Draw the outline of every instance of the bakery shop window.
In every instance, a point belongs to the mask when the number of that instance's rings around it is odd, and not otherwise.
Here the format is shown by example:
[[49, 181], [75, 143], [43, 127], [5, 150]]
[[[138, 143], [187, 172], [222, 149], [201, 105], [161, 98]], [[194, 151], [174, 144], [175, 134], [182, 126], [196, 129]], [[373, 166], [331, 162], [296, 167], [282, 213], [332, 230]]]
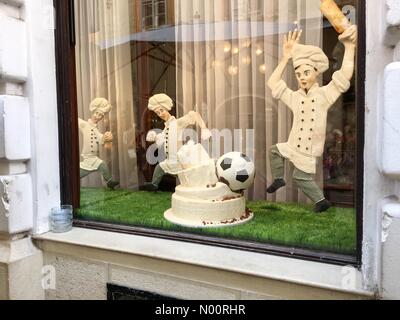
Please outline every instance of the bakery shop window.
[[262, 252], [268, 252], [336, 263], [358, 263], [361, 226], [362, 183], [359, 172], [362, 168], [363, 110], [363, 2], [354, 0], [285, 0], [253, 1], [247, 0], [196, 1], [75, 0], [73, 22], [76, 84], [75, 132], [69, 132], [74, 150], [80, 156], [75, 169], [65, 179], [72, 182], [70, 194], [74, 195], [76, 225], [114, 230], [187, 241], [201, 242]]

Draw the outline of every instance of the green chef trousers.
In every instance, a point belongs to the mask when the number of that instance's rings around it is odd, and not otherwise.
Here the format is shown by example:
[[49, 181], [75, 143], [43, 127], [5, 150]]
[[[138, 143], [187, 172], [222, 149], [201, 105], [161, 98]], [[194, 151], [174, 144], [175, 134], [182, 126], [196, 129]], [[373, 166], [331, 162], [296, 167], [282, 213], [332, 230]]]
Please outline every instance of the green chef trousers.
[[[314, 180], [314, 176], [295, 168], [294, 172], [293, 177], [299, 189], [310, 199], [315, 203], [319, 202], [325, 199], [324, 193], [319, 187]], [[274, 180], [280, 179], [284, 179], [284, 173], [285, 160], [284, 156], [280, 153], [278, 148], [276, 145], [270, 148], [270, 157], [271, 169]]]
[[158, 164], [155, 169], [154, 173], [153, 174], [152, 184], [158, 188], [163, 178], [166, 174], [166, 172], [161, 168], [160, 164]]
[[81, 179], [86, 177], [92, 173], [97, 171], [101, 173], [103, 177], [106, 182], [110, 182], [112, 179], [112, 175], [106, 164], [103, 162], [97, 170], [93, 171], [91, 171], [85, 170], [81, 168], [80, 171], [80, 177]]

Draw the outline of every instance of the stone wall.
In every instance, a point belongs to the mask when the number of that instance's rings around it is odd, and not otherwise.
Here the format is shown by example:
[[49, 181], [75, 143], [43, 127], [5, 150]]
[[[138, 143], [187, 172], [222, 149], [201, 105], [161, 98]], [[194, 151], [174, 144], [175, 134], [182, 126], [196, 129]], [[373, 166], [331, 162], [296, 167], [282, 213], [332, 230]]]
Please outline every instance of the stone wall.
[[0, 7], [0, 299], [44, 299], [44, 293], [41, 285], [42, 269], [42, 252], [33, 246], [30, 236], [34, 233], [43, 233], [49, 230], [47, 217], [50, 208], [58, 204], [60, 197], [59, 192], [57, 110], [56, 95], [53, 6], [52, 0], [0, 0]]
[[379, 135], [381, 140], [378, 146], [378, 151], [381, 168], [381, 171], [385, 177], [386, 183], [392, 187], [391, 190], [386, 193], [381, 201], [382, 210], [381, 214], [382, 224], [382, 235], [381, 240], [382, 244], [380, 273], [381, 277], [381, 294], [384, 299], [400, 299], [400, 256], [399, 252], [400, 242], [400, 133], [400, 108], [399, 99], [400, 77], [400, 0], [386, 0], [386, 18], [383, 24], [385, 29], [383, 40], [386, 48], [390, 55], [383, 73], [381, 84], [377, 91], [380, 96], [378, 100], [378, 112], [379, 110], [378, 122], [380, 125]]
[[50, 300], [64, 299], [103, 300], [107, 299], [107, 284], [112, 284], [120, 286], [185, 300], [259, 300], [317, 299], [370, 299], [374, 296], [347, 292], [326, 288], [318, 288], [315, 283], [308, 285], [225, 270], [218, 268], [209, 267], [171, 261], [137, 255], [131, 253], [93, 248], [85, 246], [55, 242], [43, 238], [37, 240], [37, 244], [44, 251], [44, 264], [53, 269], [53, 287], [46, 291], [46, 298]]

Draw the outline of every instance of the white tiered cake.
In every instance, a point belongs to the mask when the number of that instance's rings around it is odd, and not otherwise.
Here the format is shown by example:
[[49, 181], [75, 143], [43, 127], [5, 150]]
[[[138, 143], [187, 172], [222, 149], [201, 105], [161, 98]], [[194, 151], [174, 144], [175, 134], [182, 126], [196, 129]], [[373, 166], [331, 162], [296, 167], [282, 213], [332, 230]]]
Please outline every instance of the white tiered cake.
[[208, 228], [230, 226], [245, 223], [253, 218], [253, 214], [246, 209], [246, 202], [245, 197], [241, 194], [235, 193], [225, 184], [218, 182], [216, 171], [215, 161], [211, 159], [202, 145], [191, 142], [181, 148], [178, 154], [178, 160], [184, 169], [178, 175], [181, 185], [178, 186], [175, 193], [172, 198], [172, 208], [165, 213], [165, 218], [175, 224], [187, 227], [202, 228]]

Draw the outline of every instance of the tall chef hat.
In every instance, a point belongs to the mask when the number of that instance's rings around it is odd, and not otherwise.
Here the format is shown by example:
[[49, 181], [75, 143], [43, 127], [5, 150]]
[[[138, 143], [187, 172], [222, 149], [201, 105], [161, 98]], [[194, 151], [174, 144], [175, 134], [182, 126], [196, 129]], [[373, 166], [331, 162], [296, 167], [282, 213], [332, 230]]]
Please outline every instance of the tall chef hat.
[[90, 105], [90, 112], [93, 113], [97, 111], [101, 112], [104, 114], [105, 114], [109, 113], [112, 109], [112, 107], [109, 101], [103, 98], [97, 98], [93, 100]]
[[173, 102], [171, 98], [168, 95], [164, 94], [157, 94], [150, 98], [149, 102], [148, 107], [149, 110], [154, 111], [158, 108], [161, 107], [165, 108], [167, 111], [171, 111], [173, 106]]
[[302, 65], [306, 64], [313, 67], [321, 74], [329, 69], [329, 60], [321, 48], [314, 46], [297, 44], [294, 48], [292, 56], [293, 60], [294, 68], [296, 69]]

